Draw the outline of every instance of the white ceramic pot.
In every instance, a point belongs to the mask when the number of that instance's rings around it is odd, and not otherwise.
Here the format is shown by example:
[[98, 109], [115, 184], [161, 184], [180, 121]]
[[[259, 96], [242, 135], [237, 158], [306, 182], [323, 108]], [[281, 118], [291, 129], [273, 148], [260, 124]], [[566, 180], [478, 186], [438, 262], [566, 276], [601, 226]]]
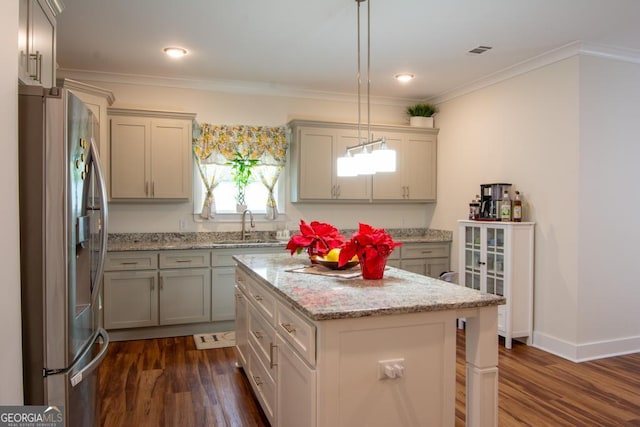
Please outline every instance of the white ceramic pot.
[[432, 117], [417, 116], [413, 116], [411, 117], [410, 118], [410, 126], [415, 127], [433, 128], [434, 126], [434, 118]]

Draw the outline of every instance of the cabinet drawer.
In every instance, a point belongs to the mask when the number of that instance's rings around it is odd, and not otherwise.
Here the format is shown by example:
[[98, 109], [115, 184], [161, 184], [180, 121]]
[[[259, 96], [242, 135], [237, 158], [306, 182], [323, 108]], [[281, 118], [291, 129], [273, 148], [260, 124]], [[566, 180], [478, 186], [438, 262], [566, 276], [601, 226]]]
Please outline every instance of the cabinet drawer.
[[292, 309], [287, 308], [282, 304], [278, 304], [276, 309], [277, 331], [311, 366], [315, 366], [316, 358], [316, 328], [303, 319], [303, 317]]
[[248, 282], [249, 279], [246, 273], [241, 270], [236, 268], [235, 271], [235, 280], [236, 284], [240, 290], [242, 290], [248, 297], [249, 293], [249, 289]]
[[425, 243], [423, 244], [406, 244], [401, 247], [402, 255], [402, 259], [415, 258], [449, 257], [449, 244], [437, 244]]
[[159, 255], [159, 262], [160, 268], [185, 268], [210, 267], [210, 251], [191, 251], [171, 251], [161, 252]]
[[266, 369], [262, 363], [255, 348], [250, 340], [249, 347], [249, 361], [248, 378], [255, 393], [271, 425], [275, 426], [275, 420], [276, 386], [274, 379], [269, 376]]
[[251, 279], [247, 281], [248, 287], [248, 296], [250, 301], [254, 304], [257, 309], [271, 325], [275, 325], [275, 311], [276, 301], [274, 296], [272, 295], [265, 289]]
[[143, 270], [156, 269], [158, 265], [158, 252], [143, 252], [133, 251], [131, 252], [108, 252], [105, 261], [105, 271]]
[[272, 379], [275, 378], [275, 366], [274, 362], [275, 340], [275, 331], [273, 327], [266, 322], [253, 305], [250, 305], [249, 310], [248, 332], [249, 338], [258, 356], [267, 370]]

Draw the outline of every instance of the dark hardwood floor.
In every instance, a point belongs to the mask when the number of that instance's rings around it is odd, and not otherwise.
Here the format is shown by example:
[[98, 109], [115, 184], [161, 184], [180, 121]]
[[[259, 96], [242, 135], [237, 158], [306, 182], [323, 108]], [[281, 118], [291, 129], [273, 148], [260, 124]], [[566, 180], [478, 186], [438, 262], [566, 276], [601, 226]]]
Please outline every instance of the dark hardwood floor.
[[[182, 427], [201, 426], [269, 426], [251, 391], [249, 384], [241, 370], [235, 368], [235, 356], [232, 348], [209, 350], [196, 350], [192, 336], [184, 337], [112, 343], [99, 372], [99, 391], [101, 399], [100, 426], [178, 426]], [[514, 341], [514, 348], [508, 351], [501, 344], [499, 356], [499, 426], [640, 426], [640, 353], [577, 364]], [[465, 379], [464, 368], [464, 331], [458, 331], [456, 426], [464, 426]]]

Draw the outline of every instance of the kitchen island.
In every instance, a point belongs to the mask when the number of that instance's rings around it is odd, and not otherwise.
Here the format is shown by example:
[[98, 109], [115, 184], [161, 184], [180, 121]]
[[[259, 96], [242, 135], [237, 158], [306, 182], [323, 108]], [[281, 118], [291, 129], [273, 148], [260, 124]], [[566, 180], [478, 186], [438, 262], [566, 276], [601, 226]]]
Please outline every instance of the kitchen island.
[[[497, 425], [498, 344], [497, 331], [497, 306], [504, 303], [504, 298], [487, 294], [399, 269], [389, 268], [381, 281], [293, 272], [309, 263], [304, 258], [278, 254], [236, 256], [236, 347], [238, 358], [267, 417], [274, 426], [453, 426], [455, 421], [456, 318], [466, 317], [466, 383], [467, 391], [466, 414], [467, 426]], [[357, 268], [344, 273], [358, 273]]]

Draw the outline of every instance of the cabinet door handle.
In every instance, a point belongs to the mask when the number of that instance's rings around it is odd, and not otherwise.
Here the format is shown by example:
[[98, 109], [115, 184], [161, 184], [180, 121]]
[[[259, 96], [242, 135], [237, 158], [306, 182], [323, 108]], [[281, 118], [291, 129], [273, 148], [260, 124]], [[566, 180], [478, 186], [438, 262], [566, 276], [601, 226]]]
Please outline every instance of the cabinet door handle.
[[260, 340], [264, 337], [263, 336], [259, 331], [252, 331], [252, 332], [256, 338], [256, 339]]
[[410, 197], [410, 186], [406, 186], [406, 198], [409, 199]]
[[151, 291], [154, 291], [155, 289], [154, 281], [153, 283], [152, 281], [150, 287]]
[[254, 299], [259, 302], [263, 301], [263, 299], [261, 295], [254, 295]]
[[254, 375], [253, 377], [252, 375], [255, 385], [256, 383], [256, 386], [260, 387], [263, 383], [260, 377]]
[[270, 369], [273, 369], [275, 365], [276, 367], [278, 363], [274, 363], [274, 348], [277, 348], [277, 345], [275, 345], [272, 343], [270, 343], [270, 349], [269, 353], [270, 363]]
[[162, 292], [163, 288], [163, 281], [164, 283], [163, 277], [160, 277], [159, 280], [159, 288]]
[[145, 188], [144, 193], [145, 191], [145, 196], [148, 196], [149, 194], [149, 184], [146, 180], [145, 183]]
[[151, 185], [151, 197], [155, 197], [155, 185], [153, 184], [155, 184], [152, 180]]
[[295, 333], [296, 329], [289, 323], [281, 323], [281, 326], [290, 334]]
[[478, 261], [478, 264], [481, 265], [486, 265], [486, 262]]
[[336, 185], [336, 198], [339, 198], [340, 196], [341, 191], [339, 190], [341, 190], [340, 185]]

